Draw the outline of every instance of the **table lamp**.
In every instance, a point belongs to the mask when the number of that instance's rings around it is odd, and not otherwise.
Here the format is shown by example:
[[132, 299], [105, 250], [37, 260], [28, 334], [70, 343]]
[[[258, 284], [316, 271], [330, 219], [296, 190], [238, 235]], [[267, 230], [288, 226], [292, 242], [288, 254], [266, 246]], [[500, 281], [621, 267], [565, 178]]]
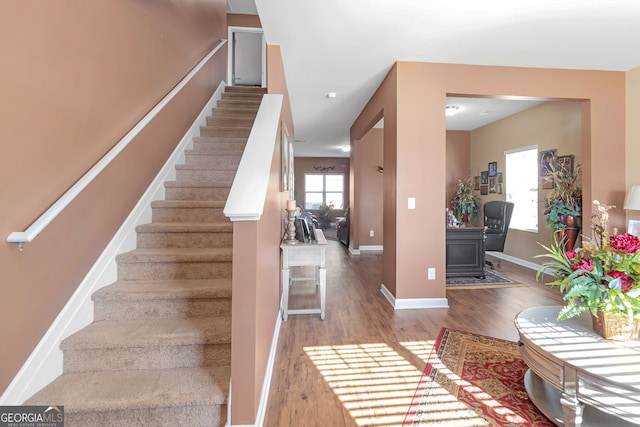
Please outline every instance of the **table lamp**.
[[[624, 210], [631, 210], [640, 211], [640, 186], [632, 186], [627, 193], [624, 204]], [[628, 222], [627, 233], [640, 237], [640, 220], [631, 220], [631, 218]]]

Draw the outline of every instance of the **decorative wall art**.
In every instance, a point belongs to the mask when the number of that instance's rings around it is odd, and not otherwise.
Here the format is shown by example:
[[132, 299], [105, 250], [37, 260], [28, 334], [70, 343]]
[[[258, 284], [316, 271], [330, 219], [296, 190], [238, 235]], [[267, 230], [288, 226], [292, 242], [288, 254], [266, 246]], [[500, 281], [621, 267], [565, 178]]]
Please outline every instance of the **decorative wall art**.
[[288, 133], [284, 122], [282, 122], [281, 127], [281, 191], [283, 192], [290, 191], [289, 185], [290, 183], [290, 173], [291, 175], [290, 166], [291, 163], [290, 158], [290, 144], [288, 140]]
[[488, 185], [481, 185], [480, 188], [480, 194], [483, 195], [487, 195], [488, 193]]
[[496, 189], [497, 187], [497, 194], [503, 194], [503, 185], [502, 183], [498, 183]]
[[574, 165], [574, 155], [566, 155], [564, 156], [559, 156], [557, 157], [557, 161], [558, 167], [562, 168], [571, 175], [573, 173]]
[[496, 193], [496, 179], [494, 178], [489, 178], [489, 193]]
[[539, 172], [539, 176], [544, 177], [549, 176], [554, 171], [557, 164], [557, 149], [553, 149], [540, 152]]
[[481, 174], [481, 185], [488, 185], [488, 171], [482, 171]]
[[474, 190], [479, 191], [480, 189], [480, 176], [475, 176], [474, 179]]
[[488, 176], [491, 177], [495, 177], [497, 173], [497, 162], [491, 162], [489, 163], [488, 164]]

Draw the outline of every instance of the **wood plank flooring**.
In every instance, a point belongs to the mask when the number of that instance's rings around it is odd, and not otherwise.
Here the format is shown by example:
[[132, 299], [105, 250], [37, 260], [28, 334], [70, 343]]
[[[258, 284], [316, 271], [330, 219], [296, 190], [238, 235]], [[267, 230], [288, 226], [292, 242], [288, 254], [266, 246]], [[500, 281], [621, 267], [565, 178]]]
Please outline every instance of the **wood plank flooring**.
[[[498, 271], [513, 279], [529, 285], [528, 287], [449, 291], [447, 295], [450, 307], [446, 309], [394, 310], [380, 292], [382, 264], [380, 254], [350, 255], [346, 247], [336, 241], [329, 241], [327, 272], [327, 301], [326, 318], [323, 322], [318, 315], [292, 315], [282, 324], [264, 425], [268, 427], [306, 427], [401, 426], [435, 339], [443, 326], [514, 341], [518, 340], [513, 321], [516, 314], [527, 307], [543, 305], [563, 305], [562, 296], [558, 290], [535, 281], [535, 271], [500, 260]], [[315, 287], [295, 284], [299, 297], [291, 297], [292, 305], [314, 303]]]

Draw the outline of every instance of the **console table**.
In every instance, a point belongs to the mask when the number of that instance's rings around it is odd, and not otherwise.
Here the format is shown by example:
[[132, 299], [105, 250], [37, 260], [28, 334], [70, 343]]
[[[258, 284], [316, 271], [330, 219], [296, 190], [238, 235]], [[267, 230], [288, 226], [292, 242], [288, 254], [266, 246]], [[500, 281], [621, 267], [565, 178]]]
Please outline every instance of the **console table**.
[[523, 359], [530, 368], [525, 377], [525, 386], [531, 400], [541, 412], [556, 424], [571, 427], [578, 426], [630, 426], [640, 424], [640, 342], [623, 343], [606, 340], [593, 332], [589, 313], [563, 321], [556, 321], [561, 306], [544, 306], [526, 309], [517, 315], [515, 324], [520, 336], [520, 348]]
[[446, 277], [463, 277], [468, 276], [485, 277], [485, 227], [481, 226], [468, 226], [470, 227], [450, 228], [446, 228]]
[[[316, 234], [317, 240], [306, 243], [288, 244], [283, 240], [280, 245], [281, 251], [281, 273], [283, 300], [282, 315], [284, 321], [287, 321], [289, 314], [320, 314], [321, 319], [324, 320], [325, 316], [326, 282], [326, 252], [328, 245], [322, 230], [316, 229]], [[300, 280], [310, 280], [306, 278], [292, 278], [290, 274], [290, 267], [295, 266], [311, 266], [316, 268], [316, 282], [319, 287], [320, 295], [320, 308], [310, 309], [288, 309], [289, 297], [289, 289], [293, 282]]]

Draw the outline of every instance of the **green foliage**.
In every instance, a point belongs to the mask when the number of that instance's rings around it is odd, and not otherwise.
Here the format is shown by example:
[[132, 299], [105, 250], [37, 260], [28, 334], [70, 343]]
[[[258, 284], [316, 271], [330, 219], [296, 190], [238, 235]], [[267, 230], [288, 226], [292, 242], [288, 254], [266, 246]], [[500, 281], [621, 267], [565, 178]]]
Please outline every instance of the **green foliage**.
[[478, 214], [479, 201], [478, 197], [473, 194], [473, 181], [471, 177], [468, 178], [458, 180], [456, 195], [451, 201], [451, 206], [454, 214], [457, 220], [461, 221], [464, 215], [468, 216], [469, 220], [473, 220]]
[[548, 258], [537, 272], [536, 278], [538, 281], [542, 273], [552, 271], [554, 280], [546, 284], [552, 286], [558, 286], [559, 290], [565, 293], [563, 299], [568, 303], [559, 313], [558, 320], [568, 319], [588, 310], [595, 316], [598, 311], [602, 311], [640, 319], [640, 253], [638, 239], [627, 234], [612, 236], [611, 242], [618, 242], [620, 238], [631, 242], [629, 248], [613, 248], [607, 240], [602, 246], [589, 244], [575, 251], [564, 252], [562, 241], [558, 241], [556, 232], [553, 244], [549, 247], [541, 245], [547, 252], [536, 257]]
[[331, 204], [327, 205], [322, 203], [319, 208], [318, 221], [320, 227], [324, 229], [325, 228], [329, 228], [331, 223], [334, 221], [335, 217], [333, 210], [334, 210], [334, 206]]
[[580, 217], [582, 208], [582, 199], [581, 178], [582, 174], [581, 165], [577, 163], [574, 170], [569, 169], [563, 165], [559, 163], [546, 179], [553, 182], [553, 189], [548, 192], [545, 198], [545, 210], [547, 227], [555, 229], [562, 229], [567, 228], [562, 219], [568, 215], [572, 215], [576, 217]]

